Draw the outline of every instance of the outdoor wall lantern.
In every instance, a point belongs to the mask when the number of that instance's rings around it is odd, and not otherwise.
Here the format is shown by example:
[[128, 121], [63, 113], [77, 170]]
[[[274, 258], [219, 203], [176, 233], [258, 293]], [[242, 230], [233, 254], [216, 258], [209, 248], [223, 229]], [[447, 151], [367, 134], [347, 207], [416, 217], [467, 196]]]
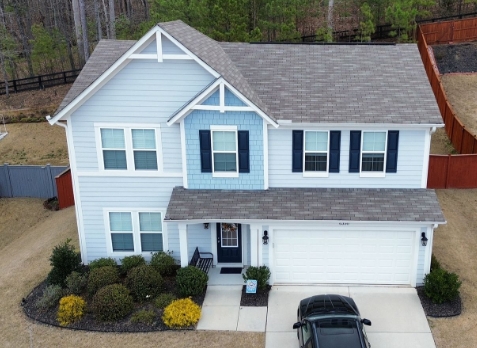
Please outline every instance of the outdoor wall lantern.
[[262, 240], [264, 245], [267, 245], [268, 243], [269, 238], [268, 236], [268, 232], [266, 229], [263, 233], [263, 235]]
[[203, 223], [204, 229], [208, 229], [209, 227], [209, 223]]
[[421, 236], [421, 240], [422, 246], [426, 246], [428, 241], [428, 239], [425, 234], [425, 232], [422, 232]]

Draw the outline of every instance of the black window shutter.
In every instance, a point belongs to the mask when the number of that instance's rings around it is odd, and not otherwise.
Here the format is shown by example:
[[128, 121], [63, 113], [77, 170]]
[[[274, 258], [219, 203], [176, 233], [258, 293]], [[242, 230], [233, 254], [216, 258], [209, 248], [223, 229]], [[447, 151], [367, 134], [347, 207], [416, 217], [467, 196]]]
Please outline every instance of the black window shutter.
[[199, 130], [200, 149], [201, 167], [201, 172], [206, 173], [212, 173], [212, 162], [211, 139], [211, 134], [210, 130]]
[[249, 147], [249, 131], [238, 131], [238, 150], [239, 168], [239, 172], [242, 173], [250, 173]]
[[361, 131], [350, 131], [350, 140], [349, 163], [349, 172], [351, 173], [355, 173], [359, 172], [360, 166], [360, 157], [361, 135]]
[[329, 164], [329, 172], [332, 173], [339, 173], [340, 169], [340, 151], [341, 135], [341, 131], [330, 131], [330, 150], [329, 157], [330, 155]]
[[292, 172], [303, 172], [303, 142], [304, 132], [301, 130], [294, 130], [292, 134], [293, 134], [292, 144], [293, 148], [292, 153]]
[[398, 146], [399, 138], [399, 131], [388, 131], [387, 155], [386, 166], [386, 172], [391, 173], [396, 173], [397, 171]]

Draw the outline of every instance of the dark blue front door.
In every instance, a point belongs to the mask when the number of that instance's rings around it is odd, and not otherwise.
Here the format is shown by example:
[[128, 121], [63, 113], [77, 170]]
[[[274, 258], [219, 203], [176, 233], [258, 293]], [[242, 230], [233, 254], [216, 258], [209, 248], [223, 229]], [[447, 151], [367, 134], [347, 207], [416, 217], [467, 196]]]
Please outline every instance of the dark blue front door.
[[241, 229], [241, 225], [232, 223], [217, 223], [217, 237], [218, 263], [242, 263], [242, 252]]

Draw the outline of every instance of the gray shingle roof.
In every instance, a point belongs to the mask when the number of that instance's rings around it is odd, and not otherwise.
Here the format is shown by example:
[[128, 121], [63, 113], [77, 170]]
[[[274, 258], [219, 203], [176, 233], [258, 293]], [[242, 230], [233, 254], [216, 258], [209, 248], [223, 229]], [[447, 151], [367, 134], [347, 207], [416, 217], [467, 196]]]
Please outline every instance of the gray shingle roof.
[[69, 91], [61, 103], [55, 114], [59, 112], [71, 102], [87, 88], [121, 57], [124, 53], [136, 43], [136, 41], [130, 40], [101, 40], [98, 44]]
[[196, 220], [317, 220], [364, 221], [397, 221], [443, 223], [445, 219], [440, 208], [435, 192], [427, 189], [378, 189], [302, 188], [273, 188], [264, 191], [256, 190], [209, 190], [187, 189], [176, 187], [173, 191], [167, 210], [165, 220], [176, 220], [181, 221]]
[[442, 120], [416, 45], [414, 44], [353, 46], [349, 45], [304, 45], [220, 43], [224, 50], [243, 74], [276, 119], [284, 119], [299, 123], [317, 122], [346, 123], [388, 123], [411, 124], [442, 124]]

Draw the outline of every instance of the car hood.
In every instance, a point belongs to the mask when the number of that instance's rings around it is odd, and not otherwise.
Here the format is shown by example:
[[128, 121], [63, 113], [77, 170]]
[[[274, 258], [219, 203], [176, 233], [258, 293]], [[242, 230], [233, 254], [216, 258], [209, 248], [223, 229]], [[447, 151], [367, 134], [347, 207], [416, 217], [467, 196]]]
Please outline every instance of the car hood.
[[311, 297], [303, 299], [300, 303], [300, 309], [302, 317], [308, 317], [314, 315], [324, 315], [333, 313], [336, 314], [347, 314], [360, 316], [357, 308], [353, 308], [354, 302], [351, 298], [345, 296], [337, 295], [316, 295]]

